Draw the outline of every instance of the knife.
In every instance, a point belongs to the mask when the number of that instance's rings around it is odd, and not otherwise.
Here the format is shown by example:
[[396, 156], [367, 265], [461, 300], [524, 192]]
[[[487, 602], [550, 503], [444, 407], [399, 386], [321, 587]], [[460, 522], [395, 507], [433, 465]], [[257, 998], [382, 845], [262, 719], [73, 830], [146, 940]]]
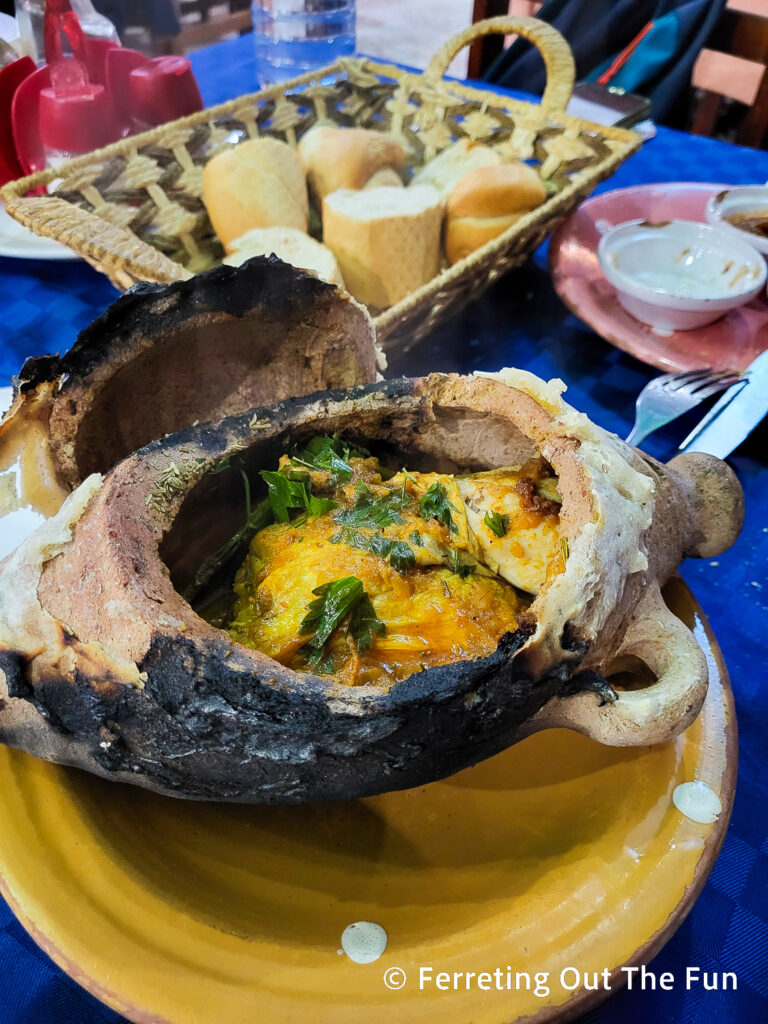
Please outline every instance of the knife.
[[680, 451], [708, 453], [724, 459], [743, 441], [768, 413], [768, 350], [757, 357], [746, 370], [747, 380], [735, 384], [725, 392], [708, 413], [680, 445]]

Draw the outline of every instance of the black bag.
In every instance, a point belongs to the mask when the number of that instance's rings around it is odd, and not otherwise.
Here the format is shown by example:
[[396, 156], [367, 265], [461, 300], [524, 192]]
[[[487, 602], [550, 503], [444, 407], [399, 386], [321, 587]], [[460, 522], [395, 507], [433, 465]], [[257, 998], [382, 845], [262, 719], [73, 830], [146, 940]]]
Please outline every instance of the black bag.
[[[566, 37], [573, 52], [579, 80], [597, 79], [607, 85], [615, 85], [650, 98], [652, 102], [651, 116], [658, 121], [680, 121], [680, 110], [675, 108], [685, 99], [695, 59], [716, 26], [727, 0], [546, 0], [536, 17], [553, 25]], [[484, 80], [509, 88], [541, 95], [544, 87], [544, 66], [535, 50], [526, 40], [517, 39], [488, 69]]]

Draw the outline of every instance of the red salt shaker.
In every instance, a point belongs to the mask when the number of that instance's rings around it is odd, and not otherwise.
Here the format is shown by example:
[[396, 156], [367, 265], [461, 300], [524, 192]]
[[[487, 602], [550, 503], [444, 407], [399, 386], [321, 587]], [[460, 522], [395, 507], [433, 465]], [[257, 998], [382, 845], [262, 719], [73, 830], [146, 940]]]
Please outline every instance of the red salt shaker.
[[[50, 84], [40, 90], [39, 96], [38, 121], [40, 138], [45, 150], [48, 163], [99, 148], [120, 138], [127, 129], [118, 116], [105, 86], [92, 81], [88, 66], [89, 58], [85, 37], [77, 17], [71, 8], [70, 0], [46, 0], [44, 31], [45, 53], [50, 73]], [[66, 38], [73, 55], [69, 57], [63, 55], [62, 34]]]
[[51, 85], [41, 90], [39, 101], [39, 133], [49, 162], [97, 149], [121, 137], [125, 130], [117, 117], [110, 99], [104, 86], [91, 83], [84, 65], [76, 58], [63, 58], [50, 65]]
[[153, 59], [133, 69], [129, 76], [129, 90], [133, 120], [137, 128], [155, 126], [203, 109], [203, 101], [189, 61], [183, 56], [166, 56]]

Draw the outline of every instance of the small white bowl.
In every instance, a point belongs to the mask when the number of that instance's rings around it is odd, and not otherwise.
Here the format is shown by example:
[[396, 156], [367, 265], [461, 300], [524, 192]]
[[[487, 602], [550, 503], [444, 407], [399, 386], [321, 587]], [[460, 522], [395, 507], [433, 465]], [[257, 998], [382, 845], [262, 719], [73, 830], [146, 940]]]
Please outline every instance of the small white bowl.
[[735, 215], [763, 215], [768, 223], [768, 186], [745, 186], [731, 189], [719, 193], [708, 200], [706, 208], [706, 218], [709, 224], [715, 227], [720, 227], [732, 237], [736, 237], [746, 242], [764, 254], [768, 254], [768, 237], [741, 228], [729, 222], [726, 218]]
[[759, 253], [750, 244], [712, 227], [692, 221], [678, 220], [655, 224], [637, 219], [615, 227], [600, 238], [598, 257], [603, 274], [616, 289], [620, 303], [634, 317], [658, 331], [666, 332], [695, 329], [712, 322], [730, 310], [746, 303], [758, 294], [766, 282], [766, 265]]

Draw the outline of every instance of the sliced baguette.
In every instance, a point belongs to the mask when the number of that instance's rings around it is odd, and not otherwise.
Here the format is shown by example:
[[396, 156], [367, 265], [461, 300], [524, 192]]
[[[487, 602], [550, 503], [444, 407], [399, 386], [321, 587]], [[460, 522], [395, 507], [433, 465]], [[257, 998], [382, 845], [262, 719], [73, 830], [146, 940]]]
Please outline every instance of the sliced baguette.
[[344, 281], [336, 259], [329, 248], [302, 232], [292, 228], [276, 228], [252, 229], [231, 243], [228, 254], [223, 262], [232, 266], [238, 266], [255, 256], [274, 254], [285, 263], [312, 273], [320, 279], [344, 287]]
[[394, 176], [405, 167], [406, 157], [404, 149], [396, 139], [382, 132], [368, 129], [342, 127], [327, 125], [317, 125], [309, 130], [300, 140], [298, 149], [311, 193], [319, 200], [341, 188], [362, 189], [377, 172], [387, 170]]
[[384, 186], [404, 187], [404, 183], [399, 173], [391, 167], [387, 167], [379, 170], [368, 180], [364, 187], [366, 189]]
[[387, 308], [432, 279], [437, 274], [442, 216], [442, 202], [435, 188], [425, 185], [406, 188], [384, 186], [363, 191], [339, 190], [325, 197], [323, 204], [324, 241], [337, 257], [347, 288], [356, 299], [377, 309]]
[[521, 214], [517, 213], [493, 218], [475, 217], [454, 218], [446, 221], [445, 234], [445, 248], [446, 258], [451, 266], [500, 235], [520, 219]]
[[465, 176], [448, 196], [446, 203], [445, 250], [448, 262], [452, 265], [504, 232], [528, 212], [540, 205], [546, 198], [546, 191], [537, 170], [516, 160], [510, 163], [476, 168]]
[[261, 138], [248, 141], [214, 156], [205, 167], [203, 177], [203, 197], [214, 229], [225, 247], [250, 229], [279, 226], [306, 231], [308, 224], [308, 201], [306, 181], [301, 163], [295, 150], [285, 143], [271, 138]]

